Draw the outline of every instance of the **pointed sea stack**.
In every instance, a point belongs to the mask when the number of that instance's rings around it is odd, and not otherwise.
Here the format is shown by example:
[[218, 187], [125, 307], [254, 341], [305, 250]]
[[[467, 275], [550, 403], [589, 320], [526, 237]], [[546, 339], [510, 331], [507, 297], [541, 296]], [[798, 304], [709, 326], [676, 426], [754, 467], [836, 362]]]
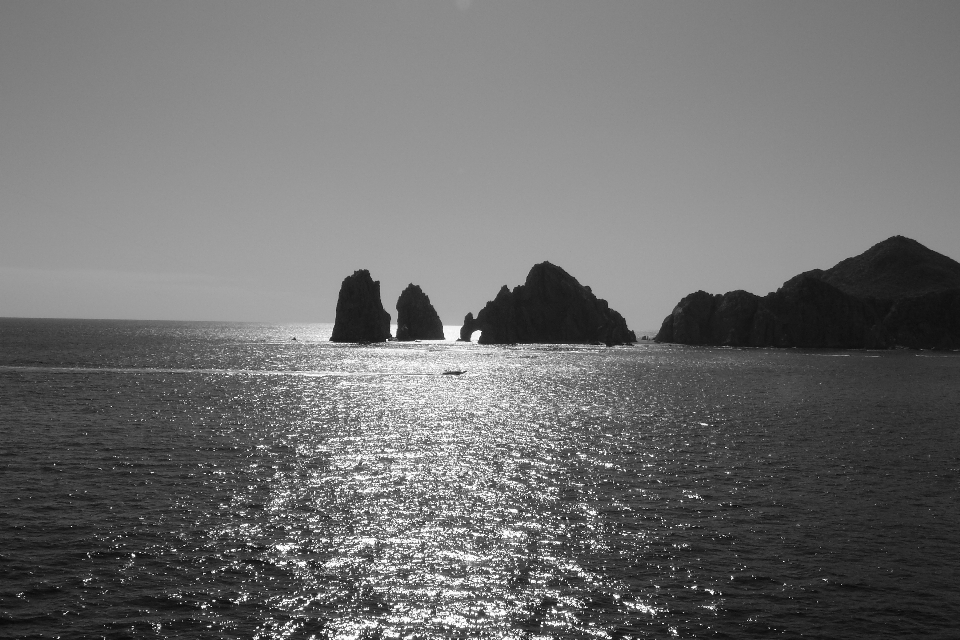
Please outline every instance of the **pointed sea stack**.
[[960, 263], [927, 248], [915, 241], [901, 236], [894, 236], [872, 247], [862, 254], [842, 261], [831, 269], [807, 271], [789, 280], [777, 291], [761, 297], [741, 290], [715, 296], [702, 291], [685, 296], [665, 320], [655, 340], [690, 345], [773, 347], [888, 348], [898, 346], [915, 348], [960, 349]]
[[429, 298], [419, 286], [411, 283], [402, 292], [396, 304], [398, 328], [397, 333], [397, 340], [401, 341], [422, 340], [444, 340], [443, 325]]
[[385, 311], [381, 302], [379, 281], [374, 281], [367, 269], [361, 269], [343, 280], [339, 294], [336, 310], [336, 320], [330, 340], [334, 342], [382, 342], [390, 339], [390, 314]]
[[524, 284], [511, 290], [503, 286], [494, 300], [487, 303], [475, 318], [468, 312], [460, 333], [460, 340], [469, 341], [473, 331], [482, 330], [479, 342], [483, 344], [538, 343], [601, 343], [609, 346], [636, 342], [636, 336], [627, 326], [622, 315], [611, 309], [606, 301], [596, 297], [588, 287], [582, 285], [563, 269], [548, 262], [542, 262], [531, 268]]

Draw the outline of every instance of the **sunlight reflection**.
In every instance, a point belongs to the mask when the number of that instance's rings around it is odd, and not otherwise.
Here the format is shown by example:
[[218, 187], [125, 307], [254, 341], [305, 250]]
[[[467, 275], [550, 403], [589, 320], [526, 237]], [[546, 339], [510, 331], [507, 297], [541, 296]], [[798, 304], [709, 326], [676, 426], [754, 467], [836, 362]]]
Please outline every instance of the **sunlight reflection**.
[[[219, 530], [216, 536], [243, 541], [231, 567], [266, 586], [279, 571], [300, 583], [296, 595], [276, 593], [270, 605], [289, 613], [293, 621], [265, 625], [260, 633], [273, 638], [314, 629], [319, 638], [397, 637], [414, 628], [426, 638], [470, 633], [484, 637], [560, 637], [568, 634], [607, 638], [603, 621], [630, 615], [654, 617], [665, 608], [636, 589], [645, 585], [616, 554], [625, 542], [640, 560], [654, 540], [649, 531], [618, 532], [616, 522], [638, 500], [651, 499], [645, 489], [629, 494], [614, 490], [627, 471], [610, 457], [615, 416], [588, 385], [564, 385], [563, 375], [584, 376], [577, 366], [559, 359], [549, 378], [530, 362], [554, 357], [555, 349], [490, 349], [473, 345], [443, 353], [450, 365], [471, 370], [468, 376], [383, 376], [367, 378], [302, 378], [283, 391], [304, 410], [300, 419], [272, 424], [280, 431], [263, 431], [258, 462], [249, 467], [258, 479], [234, 496], [231, 507], [239, 515], [235, 528]], [[437, 370], [436, 358], [425, 359], [421, 348], [368, 348], [364, 366], [394, 372]], [[613, 560], [625, 568], [617, 574], [608, 569]]]

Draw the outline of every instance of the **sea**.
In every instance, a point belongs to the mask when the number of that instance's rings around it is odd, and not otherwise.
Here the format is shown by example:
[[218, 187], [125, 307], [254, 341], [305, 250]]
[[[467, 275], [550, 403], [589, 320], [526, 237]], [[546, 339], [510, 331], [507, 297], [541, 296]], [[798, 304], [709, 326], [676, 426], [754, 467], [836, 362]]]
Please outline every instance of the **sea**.
[[332, 325], [5, 319], [0, 321], [0, 638], [314, 638], [321, 639], [558, 638], [960, 638], [960, 353], [700, 348], [648, 342], [622, 347], [547, 345], [487, 346], [450, 340], [360, 345], [330, 343]]

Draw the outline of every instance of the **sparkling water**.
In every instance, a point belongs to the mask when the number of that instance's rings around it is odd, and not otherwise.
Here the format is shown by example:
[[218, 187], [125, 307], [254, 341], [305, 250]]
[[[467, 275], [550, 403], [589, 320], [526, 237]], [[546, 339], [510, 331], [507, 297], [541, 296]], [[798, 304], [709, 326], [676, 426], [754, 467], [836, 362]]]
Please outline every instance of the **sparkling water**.
[[960, 614], [960, 355], [945, 353], [710, 349], [641, 343], [634, 347], [488, 346], [442, 341], [357, 346], [329, 343], [330, 326], [6, 319], [0, 330], [0, 637], [365, 638], [850, 638], [957, 637]]

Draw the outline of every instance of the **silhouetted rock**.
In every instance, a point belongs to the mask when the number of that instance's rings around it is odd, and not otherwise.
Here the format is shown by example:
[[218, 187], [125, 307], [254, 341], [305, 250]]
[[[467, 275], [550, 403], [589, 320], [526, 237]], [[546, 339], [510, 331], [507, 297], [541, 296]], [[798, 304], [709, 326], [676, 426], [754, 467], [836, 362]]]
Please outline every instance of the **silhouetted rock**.
[[736, 290], [719, 296], [719, 300], [716, 308], [717, 319], [711, 326], [709, 335], [712, 342], [723, 344], [740, 344], [751, 338], [748, 328], [750, 319], [754, 317], [757, 311], [760, 301], [758, 296], [742, 290]]
[[400, 295], [396, 304], [398, 323], [397, 340], [404, 341], [423, 339], [432, 340], [442, 340], [444, 336], [442, 322], [427, 296], [418, 285], [409, 284]]
[[709, 326], [714, 314], [715, 296], [701, 290], [686, 296], [679, 302], [670, 315], [665, 318], [656, 339], [663, 342], [672, 342], [695, 345], [704, 344], [708, 342], [705, 337], [709, 331]]
[[874, 306], [868, 302], [845, 293], [827, 283], [807, 275], [801, 275], [790, 280], [779, 289], [759, 300], [756, 313], [753, 317], [747, 342], [731, 342], [727, 344], [746, 344], [750, 346], [853, 348], [884, 348], [891, 345], [880, 327], [882, 316]]
[[460, 332], [460, 336], [458, 341], [469, 342], [471, 341], [471, 334], [477, 329], [474, 329], [475, 321], [472, 312], [468, 312], [465, 317]]
[[909, 239], [895, 236], [876, 245], [861, 255], [844, 260], [831, 269], [805, 272], [787, 281], [780, 289], [762, 298], [743, 291], [734, 291], [721, 296], [699, 291], [684, 298], [664, 321], [656, 341], [688, 344], [767, 347], [886, 348], [899, 345], [917, 348], [960, 348], [960, 264]]
[[479, 342], [483, 344], [536, 343], [600, 343], [611, 345], [637, 342], [635, 334], [629, 330], [623, 317], [609, 307], [606, 301], [596, 297], [589, 288], [584, 286], [562, 269], [547, 261], [534, 266], [527, 276], [525, 283], [511, 290], [503, 286], [493, 301], [488, 302], [475, 318], [468, 312], [460, 333], [460, 340], [468, 341], [473, 331], [482, 330]]
[[664, 342], [673, 342], [698, 345], [733, 345], [744, 344], [748, 341], [751, 330], [751, 322], [757, 310], [760, 298], [745, 291], [740, 290], [721, 294], [712, 295], [703, 291], [696, 292], [685, 297], [665, 320], [655, 339]]
[[368, 270], [362, 268], [343, 280], [339, 294], [336, 310], [336, 318], [331, 340], [335, 342], [382, 342], [390, 339], [390, 314], [384, 310], [380, 295], [380, 283], [372, 279]]

